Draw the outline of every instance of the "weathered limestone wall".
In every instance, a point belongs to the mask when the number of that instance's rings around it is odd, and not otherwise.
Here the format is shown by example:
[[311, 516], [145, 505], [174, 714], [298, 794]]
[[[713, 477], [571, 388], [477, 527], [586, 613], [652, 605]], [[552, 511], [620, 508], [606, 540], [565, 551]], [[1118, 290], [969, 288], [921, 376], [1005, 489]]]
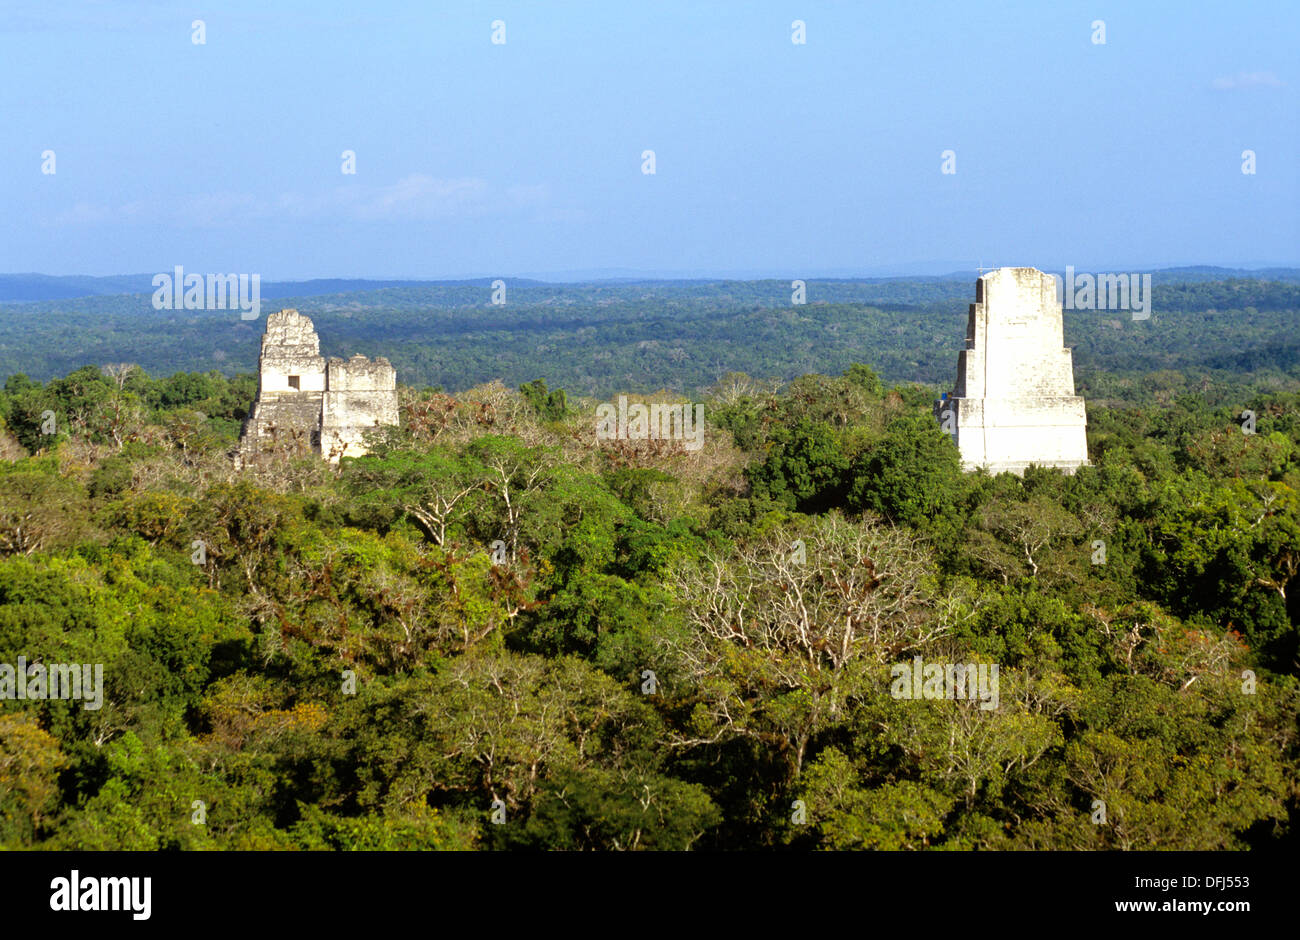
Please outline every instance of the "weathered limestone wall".
[[259, 362], [259, 393], [242, 431], [237, 464], [269, 451], [315, 452], [335, 463], [343, 456], [360, 456], [366, 452], [364, 433], [371, 428], [399, 424], [395, 370], [385, 358], [370, 360], [358, 354], [346, 361], [333, 357], [327, 362], [319, 353], [319, 338], [310, 319], [291, 309], [269, 314]]
[[976, 302], [970, 306], [965, 350], [960, 353], [954, 394], [936, 405], [936, 416], [951, 423], [965, 470], [985, 465], [993, 473], [1008, 471], [1021, 474], [1030, 463], [1072, 470], [1087, 463], [1084, 401], [1074, 394], [1071, 351], [1063, 346], [1063, 319], [1053, 276], [1033, 268], [1001, 268], [977, 280]]
[[290, 309], [270, 314], [267, 320], [267, 330], [262, 339], [261, 355], [259, 360], [260, 382], [260, 393], [283, 393], [293, 392], [289, 382], [289, 376], [299, 376], [298, 392], [323, 392], [326, 386], [325, 361], [319, 351], [319, 338], [310, 319]]
[[373, 360], [358, 354], [347, 360], [332, 358], [327, 362], [327, 377], [324, 398], [320, 450], [332, 463], [344, 456], [358, 456], [366, 452], [364, 436], [366, 431], [383, 426], [396, 426], [399, 422], [395, 370], [386, 358], [380, 357]]

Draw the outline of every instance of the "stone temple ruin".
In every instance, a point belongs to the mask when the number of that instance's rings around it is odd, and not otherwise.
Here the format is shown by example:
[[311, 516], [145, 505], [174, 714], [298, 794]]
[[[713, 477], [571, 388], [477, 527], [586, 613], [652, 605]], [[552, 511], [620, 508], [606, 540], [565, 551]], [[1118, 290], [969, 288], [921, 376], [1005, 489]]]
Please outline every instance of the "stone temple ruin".
[[261, 348], [259, 392], [242, 430], [236, 462], [240, 467], [264, 455], [315, 452], [335, 464], [342, 457], [366, 454], [365, 432], [377, 428], [399, 424], [395, 370], [386, 358], [369, 359], [359, 354], [345, 360], [335, 357], [326, 360], [319, 353], [319, 339], [311, 320], [292, 308], [269, 314]]
[[984, 466], [993, 474], [1006, 471], [1021, 475], [1029, 464], [1072, 471], [1087, 463], [1084, 398], [1075, 395], [1071, 351], [1063, 346], [1063, 320], [1054, 277], [1035, 268], [1003, 267], [978, 278], [975, 303], [970, 305], [965, 349], [959, 353], [956, 388], [934, 407], [943, 429], [954, 435], [965, 471]]

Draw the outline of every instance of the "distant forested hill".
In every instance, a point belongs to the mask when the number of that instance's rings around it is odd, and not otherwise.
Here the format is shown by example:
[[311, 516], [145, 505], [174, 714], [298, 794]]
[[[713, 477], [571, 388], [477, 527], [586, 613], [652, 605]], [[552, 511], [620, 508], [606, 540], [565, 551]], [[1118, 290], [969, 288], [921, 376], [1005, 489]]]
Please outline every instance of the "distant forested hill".
[[[886, 381], [945, 386], [952, 381], [974, 286], [971, 278], [940, 278], [808, 281], [806, 305], [792, 306], [789, 281], [659, 281], [558, 285], [508, 280], [506, 306], [491, 305], [489, 281], [374, 287], [375, 282], [307, 282], [302, 296], [283, 296], [286, 285], [267, 285], [262, 312], [293, 306], [315, 319], [325, 355], [387, 355], [405, 384], [459, 391], [496, 378], [513, 387], [537, 377], [580, 394], [601, 394], [610, 389], [699, 391], [733, 370], [784, 381], [809, 372], [837, 374], [854, 362], [871, 361]], [[1213, 384], [1228, 379], [1284, 383], [1300, 377], [1300, 276], [1279, 270], [1279, 280], [1233, 277], [1207, 280], [1219, 269], [1184, 269], [1154, 274], [1153, 316], [1141, 322], [1120, 311], [1066, 311], [1066, 341], [1075, 347], [1076, 374], [1083, 394], [1125, 397], [1118, 374], [1164, 371]], [[237, 312], [154, 311], [148, 294], [107, 294], [0, 306], [0, 378], [20, 373], [42, 381], [88, 365], [132, 361], [153, 375], [218, 370], [229, 375], [255, 370], [263, 322], [240, 320]], [[368, 289], [320, 294], [315, 291], [360, 284]]]

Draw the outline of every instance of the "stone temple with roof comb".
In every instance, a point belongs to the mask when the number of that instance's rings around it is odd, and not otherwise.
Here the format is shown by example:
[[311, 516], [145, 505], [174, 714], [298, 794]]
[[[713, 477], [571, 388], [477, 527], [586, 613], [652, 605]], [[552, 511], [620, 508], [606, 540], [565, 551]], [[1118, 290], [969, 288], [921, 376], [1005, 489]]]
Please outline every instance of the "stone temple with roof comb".
[[970, 304], [965, 348], [959, 354], [955, 389], [934, 406], [943, 430], [954, 436], [965, 471], [985, 467], [992, 473], [1009, 472], [1021, 475], [1030, 464], [1069, 471], [1088, 464], [1084, 399], [1075, 394], [1071, 350], [1063, 346], [1063, 319], [1054, 276], [1033, 268], [1004, 266], [977, 279], [975, 304]]
[[346, 360], [335, 357], [325, 359], [319, 353], [319, 338], [310, 319], [291, 308], [268, 315], [259, 362], [259, 392], [241, 433], [236, 465], [241, 467], [262, 457], [315, 453], [336, 464], [342, 457], [360, 456], [367, 452], [366, 432], [399, 424], [395, 369], [386, 358], [369, 359], [357, 354]]

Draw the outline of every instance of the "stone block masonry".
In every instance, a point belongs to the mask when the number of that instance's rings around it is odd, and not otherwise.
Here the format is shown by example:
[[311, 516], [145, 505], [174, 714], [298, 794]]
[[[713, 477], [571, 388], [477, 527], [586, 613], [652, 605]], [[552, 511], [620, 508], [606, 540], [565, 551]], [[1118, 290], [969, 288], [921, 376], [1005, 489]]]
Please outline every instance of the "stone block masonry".
[[1065, 469], [1068, 473], [1087, 463], [1086, 420], [1083, 397], [1075, 396], [1071, 350], [1064, 347], [1062, 311], [1054, 277], [1036, 269], [1004, 267], [978, 278], [975, 303], [970, 305], [965, 349], [959, 355], [956, 384], [953, 393], [935, 406], [936, 417], [955, 437], [965, 470], [986, 467], [992, 473], [1008, 471], [1020, 475], [1029, 464]]
[[343, 456], [360, 456], [366, 452], [365, 434], [372, 429], [399, 424], [395, 370], [387, 359], [355, 355], [347, 360], [321, 357], [318, 338], [311, 320], [291, 308], [268, 315], [259, 362], [259, 392], [242, 430], [236, 461], [238, 466], [263, 457], [315, 453], [336, 464]]

